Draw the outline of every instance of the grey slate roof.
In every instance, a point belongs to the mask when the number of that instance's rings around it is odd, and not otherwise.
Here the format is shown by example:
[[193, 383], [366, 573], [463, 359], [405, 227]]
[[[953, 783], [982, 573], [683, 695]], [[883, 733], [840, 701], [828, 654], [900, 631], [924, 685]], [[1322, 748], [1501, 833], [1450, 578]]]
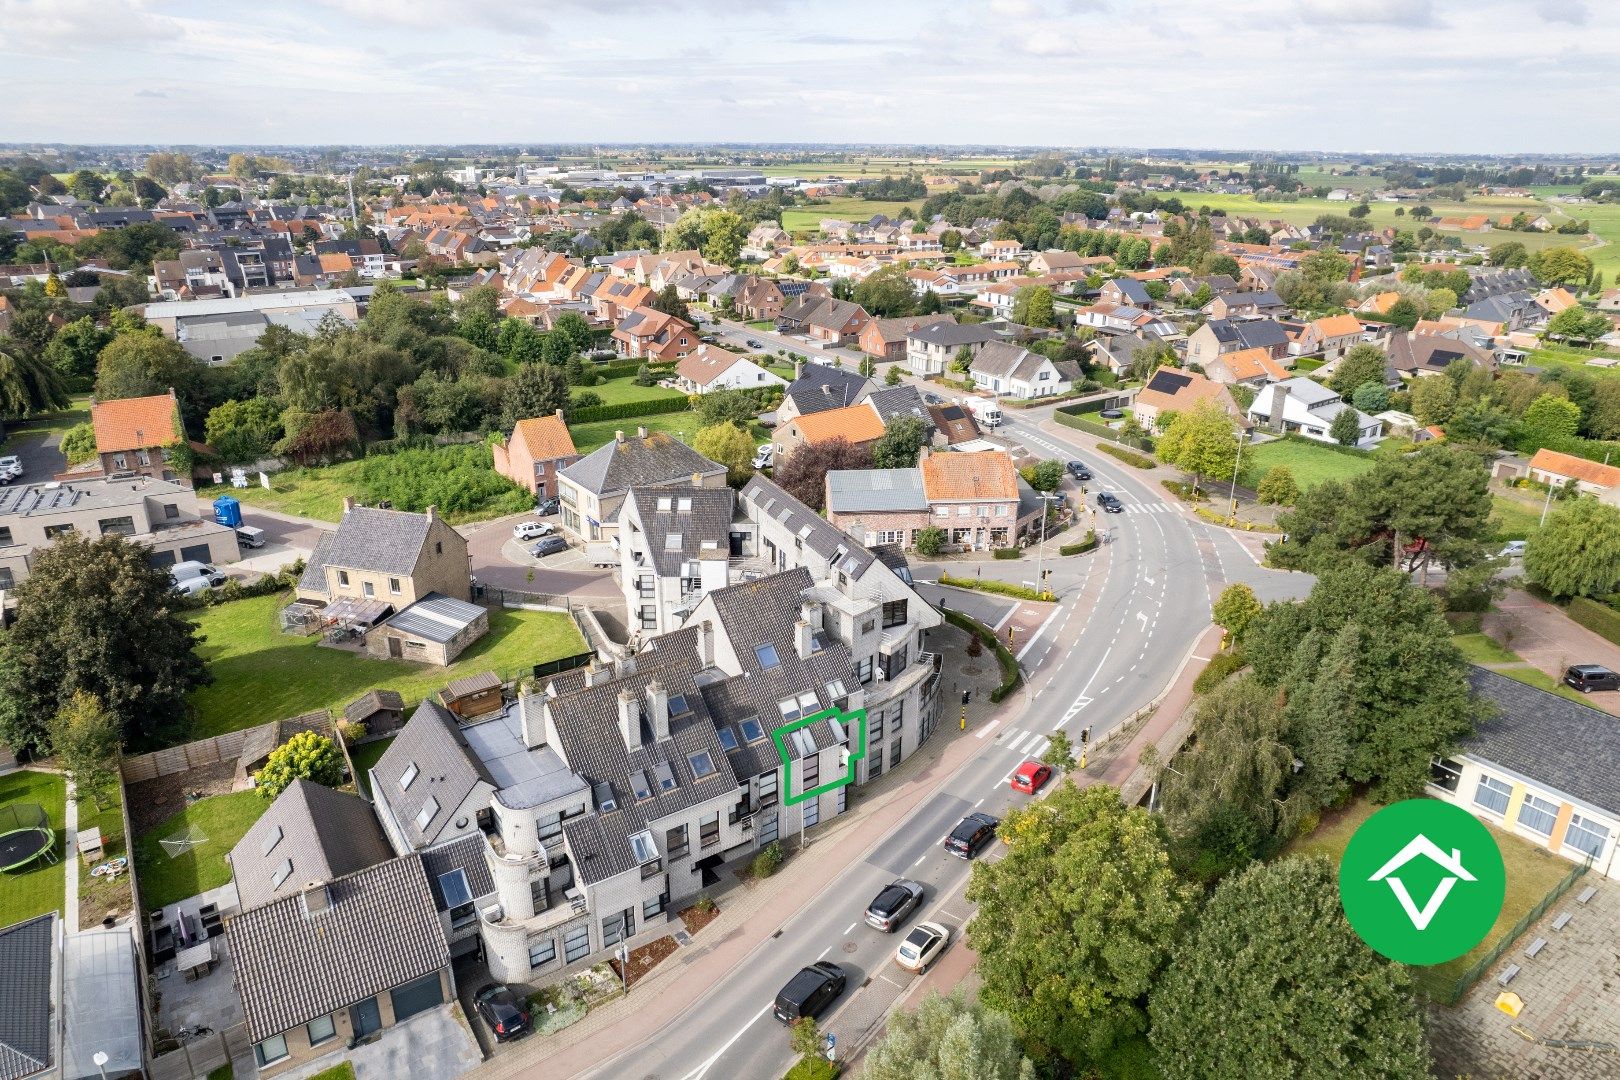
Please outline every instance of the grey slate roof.
[[1126, 300], [1133, 305], [1140, 307], [1145, 307], [1151, 304], [1152, 298], [1141, 281], [1131, 278], [1116, 278], [1112, 283]]
[[826, 477], [826, 502], [829, 512], [896, 511], [914, 511], [927, 510], [929, 506], [919, 467], [892, 469], [845, 470], [829, 472]]
[[631, 489], [627, 501], [635, 505], [654, 567], [662, 577], [679, 576], [684, 562], [707, 557], [723, 559], [729, 557], [729, 534], [735, 508], [735, 494], [729, 487], [715, 489], [677, 487], [657, 489]]
[[54, 914], [45, 914], [0, 930], [0, 999], [6, 1003], [0, 1010], [0, 1080], [15, 1080], [39, 1072], [50, 1064], [52, 1045], [52, 975]]
[[403, 698], [397, 691], [385, 689], [370, 690], [346, 706], [344, 710], [345, 719], [356, 722], [363, 721], [379, 711], [403, 711], [404, 705]]
[[428, 535], [431, 519], [427, 514], [355, 506], [345, 514], [323, 559], [328, 565], [395, 575], [407, 575], [414, 569]]
[[562, 475], [599, 496], [623, 492], [634, 486], [655, 486], [690, 477], [694, 473], [707, 476], [725, 472], [725, 468], [704, 457], [673, 436], [662, 432], [654, 432], [644, 437], [628, 435], [622, 442], [615, 439], [565, 468]]
[[464, 870], [471, 895], [474, 899], [490, 895], [495, 889], [489, 865], [485, 857], [485, 840], [482, 834], [475, 833], [423, 851], [419, 854], [429, 882], [436, 909], [443, 912], [448, 907], [440, 885], [440, 877], [457, 869]]
[[792, 399], [802, 415], [856, 404], [873, 391], [876, 384], [855, 372], [820, 364], [806, 364], [798, 376], [785, 390], [786, 397]]
[[931, 438], [935, 430], [935, 422], [919, 389], [912, 385], [902, 385], [875, 390], [867, 399], [885, 423], [885, 427], [895, 418], [912, 415], [922, 421], [927, 437]]
[[238, 915], [226, 923], [226, 937], [234, 964], [236, 985], [252, 1041], [259, 1041], [429, 974], [449, 965], [448, 949], [421, 859], [413, 854], [376, 865], [328, 883], [329, 908], [307, 915], [302, 896], [293, 895]]
[[324, 594], [327, 590], [326, 568], [328, 559], [332, 550], [335, 537], [334, 533], [322, 531], [299, 579], [298, 590], [302, 592], [318, 592]]
[[1033, 382], [1037, 373], [1047, 359], [1044, 355], [1004, 342], [990, 342], [981, 348], [972, 362], [970, 370], [974, 373], [1028, 382]]
[[939, 345], [948, 348], [956, 348], [966, 344], [979, 344], [999, 340], [999, 336], [983, 324], [957, 324], [953, 322], [937, 322], [913, 331], [907, 335], [908, 341], [915, 340], [923, 343]]
[[1476, 733], [1463, 741], [1463, 749], [1472, 757], [1498, 765], [1530, 780], [1538, 781], [1611, 814], [1620, 814], [1620, 775], [1612, 766], [1620, 757], [1620, 723], [1612, 715], [1514, 680], [1484, 668], [1472, 666], [1467, 679], [1474, 694], [1495, 706], [1495, 714], [1476, 721]]
[[852, 536], [827, 521], [772, 481], [756, 474], [744, 487], [740, 496], [743, 502], [753, 507], [758, 515], [771, 517], [782, 524], [831, 565], [856, 577], [862, 575], [875, 559], [870, 552]]
[[[452, 820], [453, 811], [481, 784], [495, 785], [483, 763], [472, 752], [454, 716], [433, 701], [423, 701], [373, 768], [373, 796], [386, 800], [398, 824], [416, 846], [427, 846], [435, 842]], [[426, 831], [418, 827], [415, 818], [430, 795], [437, 800], [441, 811], [429, 822]], [[401, 790], [398, 782], [413, 763], [419, 772], [409, 787]]]
[[1263, 320], [1211, 320], [1206, 324], [1214, 333], [1218, 341], [1225, 343], [1237, 343], [1243, 348], [1269, 348], [1288, 344], [1287, 332], [1276, 322]]
[[484, 608], [435, 592], [431, 592], [386, 621], [386, 625], [401, 632], [433, 642], [444, 643], [451, 641], [485, 614]]
[[[229, 857], [241, 904], [245, 910], [294, 893], [309, 882], [325, 882], [383, 861], [392, 855], [370, 804], [364, 799], [300, 778], [283, 791], [233, 848]], [[279, 886], [273, 882], [286, 869]]]

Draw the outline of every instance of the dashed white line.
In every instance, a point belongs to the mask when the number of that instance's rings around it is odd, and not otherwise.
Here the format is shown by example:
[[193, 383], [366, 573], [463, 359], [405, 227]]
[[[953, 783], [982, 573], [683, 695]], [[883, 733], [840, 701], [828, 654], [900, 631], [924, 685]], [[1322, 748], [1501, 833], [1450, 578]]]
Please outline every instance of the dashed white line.
[[859, 925], [857, 921], [850, 924], [843, 933], [843, 936], [847, 936], [852, 933], [855, 928]]
[[991, 722], [976, 733], [976, 738], [985, 739], [1001, 722], [1000, 718]]
[[912, 865], [914, 867], [921, 864], [925, 859], [927, 854], [926, 852], [917, 858]]
[[985, 802], [985, 798], [981, 797], [980, 799], [973, 804], [975, 809], [976, 809], [980, 806]]
[[831, 951], [830, 945], [825, 951], [817, 957], [817, 961], [824, 959]]

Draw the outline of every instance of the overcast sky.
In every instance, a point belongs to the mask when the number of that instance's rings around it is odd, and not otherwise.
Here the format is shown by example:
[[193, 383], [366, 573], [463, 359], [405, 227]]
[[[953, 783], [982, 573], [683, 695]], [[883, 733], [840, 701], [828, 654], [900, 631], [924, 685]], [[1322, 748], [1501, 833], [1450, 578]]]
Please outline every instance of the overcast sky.
[[1163, 146], [1437, 152], [1600, 152], [1620, 150], [1620, 112], [1602, 106], [1620, 51], [1620, 4], [1597, 0], [965, 0], [946, 5], [924, 0], [661, 0], [516, 0], [510, 3], [447, 3], [440, 0], [253, 0], [235, 4], [144, 0], [0, 0], [0, 141], [323, 144], [328, 143], [831, 141]]

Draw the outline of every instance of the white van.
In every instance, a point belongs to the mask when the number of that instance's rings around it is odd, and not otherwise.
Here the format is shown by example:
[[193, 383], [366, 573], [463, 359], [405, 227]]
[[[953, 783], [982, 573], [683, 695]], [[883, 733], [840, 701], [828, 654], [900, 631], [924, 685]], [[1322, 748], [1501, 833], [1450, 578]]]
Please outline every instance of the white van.
[[203, 579], [211, 586], [223, 585], [227, 579], [225, 574], [213, 566], [202, 561], [186, 561], [177, 563], [170, 568], [171, 576], [174, 582], [178, 584], [195, 579]]
[[969, 406], [975, 418], [981, 425], [992, 428], [998, 427], [1002, 422], [1002, 416], [997, 400], [984, 401], [975, 399], [969, 402]]

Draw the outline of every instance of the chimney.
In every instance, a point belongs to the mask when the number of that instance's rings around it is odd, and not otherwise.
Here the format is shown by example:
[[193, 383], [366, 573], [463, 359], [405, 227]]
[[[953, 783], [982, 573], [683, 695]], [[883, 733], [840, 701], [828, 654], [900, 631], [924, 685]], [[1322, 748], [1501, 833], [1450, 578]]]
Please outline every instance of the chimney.
[[436, 504], [430, 504], [427, 507], [425, 512], [430, 521], [436, 519], [437, 515], [436, 508]]
[[802, 376], [804, 363], [801, 359], [794, 362], [794, 380], [796, 381]]
[[308, 882], [301, 891], [302, 903], [306, 917], [312, 917], [329, 910], [332, 905], [332, 900], [329, 888], [326, 884], [317, 882]]
[[1285, 432], [1285, 405], [1290, 393], [1289, 389], [1282, 381], [1273, 385], [1273, 392], [1271, 414], [1269, 421], [1270, 428], [1277, 433]]
[[702, 477], [700, 473], [692, 472], [690, 480], [691, 486], [695, 488], [699, 488], [702, 487]]
[[345, 495], [342, 500], [343, 510], [345, 514], [355, 508], [356, 504], [356, 499], [352, 496]]
[[638, 438], [645, 439], [648, 435], [648, 429], [643, 425], [639, 425], [637, 429], [637, 434]]
[[549, 703], [545, 694], [530, 693], [520, 695], [518, 701], [520, 726], [526, 747], [532, 749], [542, 745], [559, 748], [555, 724], [550, 714]]
[[633, 751], [641, 747], [640, 711], [635, 697], [628, 689], [620, 690], [617, 698], [619, 722], [619, 727], [627, 749]]
[[669, 696], [658, 680], [653, 678], [646, 686], [647, 709], [655, 741], [665, 740], [669, 738]]
[[625, 440], [625, 433], [622, 429], [615, 431], [615, 441], [622, 444]]
[[697, 645], [700, 664], [705, 668], [712, 666], [714, 662], [714, 651], [713, 628], [710, 621], [705, 620], [698, 626]]
[[565, 420], [564, 414], [563, 410], [559, 408], [555, 412], [555, 417], [561, 421]]
[[795, 623], [795, 645], [798, 656], [802, 659], [808, 659], [812, 654], [812, 644], [813, 628], [809, 622], [802, 618]]

